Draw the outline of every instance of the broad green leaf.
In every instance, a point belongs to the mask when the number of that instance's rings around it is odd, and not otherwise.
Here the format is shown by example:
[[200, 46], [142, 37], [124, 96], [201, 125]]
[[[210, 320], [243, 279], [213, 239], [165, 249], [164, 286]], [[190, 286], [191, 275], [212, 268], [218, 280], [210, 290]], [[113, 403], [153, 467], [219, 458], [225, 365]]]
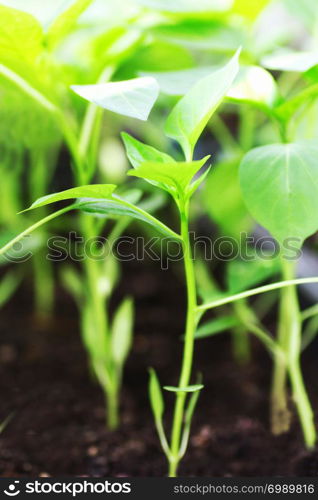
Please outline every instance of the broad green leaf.
[[121, 134], [123, 140], [128, 158], [134, 168], [137, 169], [145, 162], [170, 163], [174, 161], [172, 157], [167, 154], [160, 151], [151, 146], [145, 144], [134, 138], [130, 135], [126, 133]]
[[196, 173], [203, 167], [209, 157], [206, 157], [201, 160], [190, 162], [176, 162], [174, 161], [169, 163], [151, 162], [146, 162], [142, 164], [135, 170], [129, 170], [128, 175], [142, 178], [148, 181], [160, 183], [166, 189], [173, 194], [175, 193], [186, 194], [190, 185], [191, 181]]
[[281, 243], [288, 238], [295, 238], [293, 246], [301, 247], [303, 240], [315, 232], [318, 228], [318, 147], [311, 142], [306, 143], [276, 144], [261, 147], [251, 150], [243, 159], [240, 166], [240, 181], [244, 200], [253, 217], [262, 225]]
[[240, 259], [236, 259], [229, 262], [226, 269], [226, 277], [228, 290], [232, 293], [236, 293], [248, 289], [257, 285], [270, 278], [274, 275], [280, 272], [281, 267], [280, 260], [276, 257], [272, 257], [271, 254], [266, 255], [265, 253], [259, 254], [256, 248], [251, 247], [246, 250], [249, 257], [249, 260]]
[[237, 51], [235, 55], [226, 66], [199, 81], [177, 104], [172, 111], [167, 120], [165, 128], [165, 133], [180, 144], [187, 160], [191, 160], [196, 143], [215, 110], [219, 105], [231, 86], [239, 70], [238, 59], [240, 51]]
[[117, 365], [122, 366], [124, 363], [130, 351], [132, 343], [133, 323], [133, 318], [134, 314], [133, 303], [130, 298], [125, 298], [116, 310], [112, 324], [111, 331], [111, 342], [112, 358]]
[[240, 239], [240, 235], [251, 230], [254, 224], [252, 219], [244, 203], [239, 183], [238, 169], [240, 160], [240, 156], [235, 158], [225, 161], [219, 163], [213, 167], [202, 192], [202, 197], [204, 208], [209, 216], [218, 224], [221, 234], [227, 236], [234, 237], [238, 242]]
[[154, 369], [150, 368], [149, 371], [150, 378], [149, 379], [149, 396], [152, 409], [154, 417], [156, 421], [160, 421], [162, 418], [164, 410], [164, 402], [160, 385], [156, 374]]
[[0, 59], [2, 63], [7, 64], [11, 67], [11, 63], [18, 63], [22, 62], [33, 63], [40, 53], [42, 49], [43, 33], [41, 25], [34, 16], [28, 13], [2, 5], [0, 5]]
[[228, 98], [233, 101], [265, 104], [270, 107], [274, 105], [278, 98], [278, 91], [276, 83], [271, 74], [263, 68], [256, 66], [243, 66], [240, 70], [235, 80], [233, 85], [227, 94]]
[[286, 71], [297, 72], [305, 72], [314, 66], [318, 64], [318, 54], [312, 50], [312, 52], [308, 51], [299, 52], [288, 50], [280, 50], [264, 57], [261, 62], [263, 66], [272, 70]]
[[114, 191], [116, 187], [115, 185], [107, 184], [92, 184], [69, 189], [64, 191], [47, 195], [40, 198], [33, 203], [27, 210], [29, 210], [50, 204], [59, 201], [73, 199], [77, 198], [108, 199]]
[[183, 392], [190, 393], [199, 391], [203, 389], [205, 385], [201, 384], [194, 384], [196, 385], [191, 385], [184, 387], [164, 386], [164, 389], [170, 392], [174, 392], [176, 393]]
[[164, 12], [177, 13], [202, 13], [202, 14], [210, 12], [227, 11], [231, 6], [234, 0], [175, 0], [172, 2], [169, 0], [136, 0], [139, 4], [152, 9], [160, 10]]
[[203, 324], [196, 330], [195, 335], [195, 339], [200, 339], [205, 338], [230, 330], [234, 327], [239, 325], [238, 319], [234, 316], [227, 315], [229, 316], [224, 316], [212, 319], [208, 321]]
[[148, 77], [144, 77], [125, 81], [107, 83], [103, 83], [92, 85], [71, 85], [73, 91], [85, 99], [113, 112], [146, 121], [159, 94], [159, 87], [155, 79]]
[[54, 48], [58, 43], [62, 41], [65, 36], [69, 34], [69, 33], [76, 24], [79, 17], [88, 7], [94, 0], [74, 0], [68, 8], [61, 13], [52, 23], [49, 27], [46, 37], [49, 48]]

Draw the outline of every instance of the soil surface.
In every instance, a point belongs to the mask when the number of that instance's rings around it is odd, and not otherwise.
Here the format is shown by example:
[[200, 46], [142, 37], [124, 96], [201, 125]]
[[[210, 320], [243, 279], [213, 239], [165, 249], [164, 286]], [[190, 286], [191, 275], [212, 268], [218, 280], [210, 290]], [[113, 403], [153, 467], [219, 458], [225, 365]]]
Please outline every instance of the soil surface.
[[[117, 300], [125, 293], [131, 293], [136, 298], [137, 310], [134, 348], [127, 365], [121, 403], [122, 424], [117, 432], [108, 432], [105, 427], [104, 402], [102, 392], [89, 374], [86, 355], [80, 341], [76, 310], [70, 299], [61, 289], [58, 293], [55, 317], [50, 322], [42, 323], [34, 317], [28, 284], [0, 314], [0, 380], [1, 402], [0, 421], [11, 414], [11, 419], [0, 437], [0, 476], [7, 476], [143, 476], [161, 476], [166, 474], [166, 464], [157, 439], [147, 396], [147, 367], [152, 366], [156, 369], [162, 384], [173, 384], [177, 382], [182, 345], [181, 340], [185, 306], [182, 280], [177, 271], [160, 271], [155, 263], [131, 263], [125, 264], [125, 287], [119, 290]], [[253, 361], [242, 367], [233, 361], [230, 336], [224, 334], [214, 338], [201, 340], [196, 345], [195, 370], [199, 369], [203, 374], [205, 388], [202, 392], [194, 419], [189, 448], [179, 470], [181, 476], [313, 476], [318, 474], [318, 450], [309, 452], [304, 449], [300, 430], [294, 416], [291, 432], [281, 437], [273, 437], [269, 431], [269, 391], [271, 362], [267, 354], [257, 342], [253, 341]], [[314, 406], [318, 411], [318, 388], [317, 367], [318, 345], [314, 343], [304, 357], [305, 378]], [[167, 428], [174, 397], [166, 393]]]

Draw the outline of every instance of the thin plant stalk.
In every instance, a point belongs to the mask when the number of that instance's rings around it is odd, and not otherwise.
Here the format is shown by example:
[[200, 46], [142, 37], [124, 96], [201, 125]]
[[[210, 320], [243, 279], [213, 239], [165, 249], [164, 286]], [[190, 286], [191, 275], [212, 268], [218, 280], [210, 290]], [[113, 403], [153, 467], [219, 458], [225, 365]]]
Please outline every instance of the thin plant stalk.
[[[190, 381], [193, 361], [194, 341], [194, 336], [197, 323], [197, 317], [196, 313], [197, 303], [197, 298], [195, 278], [193, 261], [191, 247], [189, 237], [188, 212], [188, 204], [180, 209], [181, 223], [181, 234], [183, 242], [183, 253], [185, 274], [187, 290], [187, 309], [186, 326], [184, 346], [182, 366], [179, 382], [179, 389], [188, 386]], [[187, 392], [177, 392], [173, 419], [171, 439], [171, 453], [169, 457], [169, 477], [176, 477], [179, 463], [182, 456], [180, 455], [181, 437], [184, 415], [184, 410]]]

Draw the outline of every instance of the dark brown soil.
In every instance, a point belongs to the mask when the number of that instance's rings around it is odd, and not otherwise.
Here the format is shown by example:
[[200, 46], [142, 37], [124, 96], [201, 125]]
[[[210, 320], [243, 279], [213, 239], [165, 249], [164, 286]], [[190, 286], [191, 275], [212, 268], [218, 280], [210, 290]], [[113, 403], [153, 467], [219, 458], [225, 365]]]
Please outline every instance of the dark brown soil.
[[[37, 323], [31, 311], [31, 298], [22, 290], [14, 301], [0, 313], [0, 359], [1, 421], [11, 413], [12, 418], [0, 437], [0, 476], [74, 475], [93, 476], [160, 476], [166, 474], [166, 465], [155, 432], [147, 395], [147, 367], [155, 366], [162, 383], [176, 383], [179, 369], [184, 308], [184, 295], [181, 280], [171, 271], [159, 271], [154, 265], [129, 263], [125, 272], [125, 292], [134, 294], [137, 304], [137, 319], [134, 349], [127, 366], [122, 397], [122, 424], [118, 432], [106, 431], [103, 398], [101, 391], [89, 375], [86, 357], [79, 338], [76, 310], [66, 295], [60, 290], [54, 321], [46, 325]], [[268, 419], [268, 399], [271, 364], [266, 352], [257, 343], [253, 343], [254, 360], [247, 367], [240, 367], [233, 361], [229, 335], [198, 341], [195, 365], [203, 374], [205, 387], [197, 408], [188, 452], [180, 468], [180, 476], [312, 476], [318, 473], [318, 451], [304, 451], [300, 431], [295, 417], [291, 432], [277, 439], [270, 435]], [[314, 343], [304, 360], [305, 376], [314, 404], [318, 410], [317, 347]], [[173, 399], [167, 392], [166, 397], [168, 420]]]

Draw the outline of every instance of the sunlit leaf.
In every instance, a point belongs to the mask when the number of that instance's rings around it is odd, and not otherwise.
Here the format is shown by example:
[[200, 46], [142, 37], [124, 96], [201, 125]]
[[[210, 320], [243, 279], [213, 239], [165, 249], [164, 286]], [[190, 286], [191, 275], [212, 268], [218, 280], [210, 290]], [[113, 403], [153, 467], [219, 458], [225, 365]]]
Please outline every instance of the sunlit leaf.
[[278, 91], [276, 83], [271, 74], [262, 68], [257, 66], [245, 66], [240, 69], [239, 73], [227, 95], [227, 97], [234, 101], [266, 104], [268, 106], [272, 106], [277, 101], [278, 95]]
[[142, 178], [148, 181], [160, 183], [164, 188], [173, 193], [177, 192], [182, 194], [186, 192], [194, 176], [203, 166], [209, 157], [206, 157], [201, 160], [190, 162], [176, 162], [174, 161], [169, 163], [151, 162], [146, 162], [140, 165], [137, 169], [128, 171], [128, 175]]
[[297, 72], [304, 72], [308, 70], [312, 67], [318, 64], [318, 56], [317, 52], [311, 51], [313, 52], [308, 51], [298, 52], [294, 51], [280, 50], [264, 57], [261, 62], [263, 66], [272, 70], [286, 71]]
[[159, 87], [156, 81], [150, 77], [145, 77], [124, 81], [107, 83], [103, 83], [92, 85], [71, 85], [73, 91], [85, 99], [113, 112], [146, 121], [159, 94]]
[[43, 32], [41, 25], [34, 16], [28, 13], [2, 5], [0, 5], [0, 59], [2, 63], [12, 65], [9, 63], [24, 61], [29, 63], [33, 63], [42, 50]]
[[49, 28], [46, 36], [47, 42], [50, 48], [55, 47], [72, 29], [76, 23], [79, 17], [94, 0], [74, 0], [69, 7], [60, 14], [52, 23]]
[[171, 138], [176, 140], [181, 146], [187, 160], [191, 159], [195, 145], [207, 123], [216, 109], [219, 105], [231, 86], [239, 70], [238, 60], [239, 54], [239, 50], [226, 66], [199, 81], [177, 104], [172, 111], [167, 120], [165, 128], [165, 133]]
[[151, 146], [145, 144], [126, 133], [122, 133], [122, 138], [124, 142], [125, 147], [128, 158], [134, 168], [137, 169], [145, 162], [170, 163], [173, 161], [173, 158], [167, 154], [160, 151]]
[[30, 206], [28, 210], [29, 210], [43, 206], [59, 201], [72, 199], [79, 198], [90, 198], [94, 199], [99, 198], [109, 198], [117, 186], [109, 184], [93, 184], [91, 185], [81, 186], [62, 191], [62, 192], [55, 193], [43, 196], [37, 200]]
[[318, 228], [318, 147], [311, 142], [306, 143], [276, 144], [261, 147], [251, 150], [243, 159], [240, 166], [240, 181], [244, 200], [253, 217], [262, 225], [282, 244], [287, 238], [294, 238], [292, 247], [301, 247], [303, 240], [315, 232]]
[[250, 20], [254, 20], [261, 12], [270, 2], [270, 0], [235, 0], [233, 7], [232, 6], [231, 12], [241, 15], [241, 16]]

